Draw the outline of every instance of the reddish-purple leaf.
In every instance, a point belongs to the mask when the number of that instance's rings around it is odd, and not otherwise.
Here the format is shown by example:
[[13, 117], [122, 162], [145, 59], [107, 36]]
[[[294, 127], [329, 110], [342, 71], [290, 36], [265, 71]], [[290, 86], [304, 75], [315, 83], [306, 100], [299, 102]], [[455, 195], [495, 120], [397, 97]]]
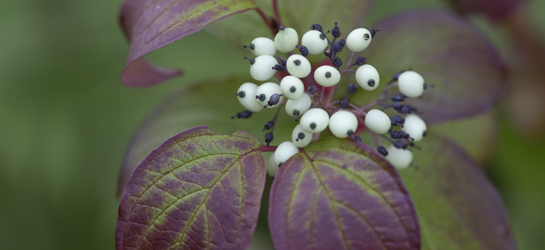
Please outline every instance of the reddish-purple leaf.
[[[368, 63], [374, 65], [381, 74], [381, 78], [386, 83], [397, 72], [411, 68], [421, 74], [429, 85], [436, 86], [426, 90], [420, 99], [411, 99], [408, 103], [415, 106], [424, 113], [423, 117], [428, 122], [436, 123], [475, 115], [490, 110], [501, 98], [505, 84], [505, 67], [500, 57], [489, 41], [474, 27], [464, 19], [452, 13], [444, 11], [410, 11], [393, 16], [373, 26], [383, 29], [373, 39], [366, 55]], [[398, 90], [394, 88], [390, 92]]]
[[154, 51], [202, 29], [209, 23], [226, 17], [230, 15], [246, 11], [256, 7], [252, 0], [192, 0], [186, 1], [164, 0], [127, 0], [123, 3], [120, 13], [120, 23], [127, 38], [131, 41], [131, 45], [128, 57], [122, 77], [123, 83], [129, 86], [138, 87], [145, 87], [154, 85], [180, 75], [181, 71], [164, 69], [152, 66], [140, 59], [149, 52]]
[[276, 250], [291, 249], [420, 249], [420, 240], [419, 223], [412, 200], [395, 169], [369, 146], [349, 140], [327, 138], [307, 146], [283, 164], [274, 181], [270, 195], [269, 224]]
[[449, 0], [455, 10], [463, 14], [484, 14], [490, 18], [494, 20], [500, 20], [505, 18], [514, 12], [518, 10], [518, 7], [523, 3], [527, 1], [523, 0], [479, 0]]
[[243, 131], [238, 131], [232, 135], [214, 135], [205, 125], [182, 132], [167, 140], [146, 157], [132, 175], [120, 203], [118, 219], [116, 227], [116, 249], [246, 249], [249, 245], [256, 223], [265, 180], [265, 165], [260, 149], [263, 145], [258, 139]]
[[422, 233], [422, 243], [423, 249], [483, 249], [506, 250], [517, 249], [510, 231], [504, 207], [498, 193], [486, 177], [481, 167], [462, 149], [454, 143], [446, 139], [429, 136], [419, 142], [423, 150], [413, 151], [415, 155], [414, 162], [419, 168], [411, 168], [400, 170], [399, 172], [414, 201], [419, 216]]

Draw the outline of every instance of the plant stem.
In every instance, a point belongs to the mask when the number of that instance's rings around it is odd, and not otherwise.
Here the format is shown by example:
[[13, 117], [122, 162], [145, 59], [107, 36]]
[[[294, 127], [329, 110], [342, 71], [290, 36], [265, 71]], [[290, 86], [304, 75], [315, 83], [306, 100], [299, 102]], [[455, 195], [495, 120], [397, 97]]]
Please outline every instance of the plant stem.
[[273, 28], [271, 20], [267, 17], [263, 10], [259, 7], [255, 7], [257, 8], [255, 9], [258, 13], [273, 35], [277, 34], [276, 33], [274, 28]]
[[273, 11], [276, 21], [279, 27], [280, 26], [282, 25], [282, 21], [281, 21], [279, 12], [278, 8], [278, 4], [277, 0], [272, 0], [272, 3]]

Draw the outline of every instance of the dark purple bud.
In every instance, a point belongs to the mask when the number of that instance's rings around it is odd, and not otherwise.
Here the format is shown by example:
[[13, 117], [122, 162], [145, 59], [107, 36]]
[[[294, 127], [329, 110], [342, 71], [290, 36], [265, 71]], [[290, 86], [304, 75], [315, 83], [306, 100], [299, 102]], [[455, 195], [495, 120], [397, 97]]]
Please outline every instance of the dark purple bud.
[[388, 132], [392, 132], [393, 130], [393, 126], [391, 126], [389, 130], [388, 131]]
[[409, 134], [403, 131], [400, 131], [398, 137], [399, 135], [399, 139], [412, 139]]
[[404, 95], [399, 93], [400, 94], [396, 94], [391, 97], [391, 100], [395, 102], [401, 102], [405, 100], [405, 96]]
[[272, 128], [274, 125], [274, 121], [270, 121], [268, 122], [264, 125], [264, 129], [262, 131], [268, 130]]
[[384, 148], [386, 147], [380, 146], [379, 147], [378, 145], [377, 150], [381, 155], [386, 156], [388, 155], [388, 151]]
[[319, 24], [315, 24], [311, 25], [310, 29], [312, 30], [316, 30], [322, 32], [322, 26]]
[[348, 108], [350, 103], [349, 102], [347, 99], [342, 99], [341, 101], [340, 99], [339, 105], [340, 103], [340, 108], [346, 109]]
[[301, 54], [302, 55], [306, 57], [307, 56], [309, 52], [308, 53], [308, 48], [305, 46], [300, 46], [300, 47], [296, 45], [296, 46], [299, 50]]
[[393, 131], [389, 132], [391, 138], [396, 139], [400, 139], [399, 134], [399, 132], [397, 131]]
[[366, 64], [366, 58], [364, 57], [358, 57], [356, 61], [356, 64], [360, 66], [362, 66], [362, 65]]
[[352, 83], [348, 85], [348, 92], [351, 94], [353, 94], [357, 92], [358, 90], [358, 85], [354, 83]]
[[371, 36], [374, 37], [375, 36], [377, 32], [381, 30], [380, 28], [376, 28], [378, 29], [374, 29], [370, 30]]
[[316, 86], [312, 85], [311, 84], [308, 88], [307, 92], [311, 94], [314, 94], [318, 92], [318, 88]]
[[324, 51], [324, 55], [327, 57], [331, 57], [333, 55], [333, 51], [330, 47], [326, 47]]
[[395, 101], [397, 102], [394, 102], [392, 106], [393, 106], [394, 109], [399, 111], [399, 110], [403, 109], [403, 104], [402, 106], [399, 102]]
[[334, 46], [333, 44], [333, 49], [335, 52], [339, 52], [343, 49], [346, 42], [344, 39], [340, 39], [339, 41], [335, 42]]
[[336, 38], [341, 36], [340, 28], [336, 25], [339, 23], [336, 22], [334, 23], [335, 25], [331, 32], [334, 37]]
[[390, 118], [391, 122], [391, 125], [394, 126], [400, 126], [404, 124], [405, 120], [401, 116], [397, 115], [394, 116]]
[[394, 141], [393, 144], [394, 147], [402, 149], [407, 149], [408, 145], [403, 142], [404, 141], [398, 140], [396, 141]]
[[282, 96], [284, 95], [282, 94], [273, 94], [269, 99], [268, 104], [267, 102], [268, 106], [273, 106], [279, 103], [281, 95]]
[[255, 63], [255, 59], [251, 59], [245, 56], [244, 59], [249, 60], [251, 65], [253, 65]]
[[278, 71], [283, 71], [287, 70], [280, 64], [277, 64], [273, 67], [271, 68]]
[[354, 139], [356, 141], [362, 142], [362, 140], [359, 136], [355, 136]]
[[265, 141], [267, 145], [268, 147], [271, 141], [272, 142], [274, 138], [274, 137], [272, 132], [270, 132], [266, 134], [265, 137]]
[[241, 112], [240, 112], [235, 116], [231, 116], [231, 119], [238, 118], [246, 118], [244, 119], [251, 117], [253, 113], [253, 112], [246, 110]]
[[335, 67], [339, 68], [342, 64], [342, 60], [338, 57], [335, 57], [332, 61], [332, 63]]

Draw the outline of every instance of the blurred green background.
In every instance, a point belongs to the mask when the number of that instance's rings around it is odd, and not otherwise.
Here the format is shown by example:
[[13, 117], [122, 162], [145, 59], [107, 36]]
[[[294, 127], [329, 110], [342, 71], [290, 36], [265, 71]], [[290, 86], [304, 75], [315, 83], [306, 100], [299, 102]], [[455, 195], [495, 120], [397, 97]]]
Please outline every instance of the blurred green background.
[[[200, 80], [212, 78], [217, 79], [230, 74], [248, 74], [248, 65], [242, 58], [246, 53], [221, 42], [207, 33], [200, 32], [152, 54], [151, 59], [165, 65], [181, 67], [187, 72], [185, 76], [162, 85], [146, 89], [134, 89], [123, 86], [119, 79], [128, 51], [128, 46], [116, 21], [120, 1], [97, 0], [93, 1], [39, 0], [10, 1], [2, 0], [0, 13], [0, 249], [113, 249], [118, 200], [115, 194], [120, 163], [129, 140], [146, 114], [166, 95]], [[517, 124], [518, 120], [509, 115], [510, 102], [503, 102], [495, 112], [499, 133], [496, 145], [489, 145], [494, 154], [486, 166], [489, 175], [503, 196], [520, 249], [543, 249], [545, 239], [542, 235], [545, 228], [545, 180], [544, 133], [523, 133]], [[411, 8], [446, 7], [445, 0], [402, 1], [383, 0], [376, 2], [367, 21], [371, 22], [391, 13]], [[508, 36], [502, 26], [492, 24], [484, 18], [474, 17], [474, 21], [493, 39], [499, 49], [505, 52]], [[539, 12], [545, 9], [545, 1], [534, 1], [524, 8], [537, 23], [537, 33], [545, 34], [545, 16]], [[261, 233], [252, 246], [258, 249], [268, 242], [267, 235]], [[534, 111], [536, 107], [528, 106], [529, 111]]]

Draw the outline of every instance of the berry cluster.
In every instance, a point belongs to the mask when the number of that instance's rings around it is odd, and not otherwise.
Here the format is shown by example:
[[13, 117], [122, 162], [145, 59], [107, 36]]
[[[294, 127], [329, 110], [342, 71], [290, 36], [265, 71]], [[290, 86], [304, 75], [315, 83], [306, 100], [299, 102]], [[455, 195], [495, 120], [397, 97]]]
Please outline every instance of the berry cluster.
[[[259, 85], [249, 82], [242, 84], [236, 94], [239, 101], [246, 109], [231, 118], [249, 118], [252, 114], [266, 108], [279, 107], [274, 118], [265, 124], [263, 131], [270, 130], [264, 137], [268, 146], [274, 138], [273, 133], [280, 108], [284, 104], [287, 114], [294, 117], [299, 123], [292, 132], [292, 140], [281, 143], [269, 160], [268, 173], [273, 177], [284, 162], [312, 141], [314, 135], [320, 133], [329, 127], [330, 133], [339, 138], [350, 138], [361, 142], [361, 138], [355, 135], [360, 118], [371, 132], [373, 139], [371, 145], [377, 144], [376, 150], [390, 161], [395, 167], [405, 168], [412, 164], [412, 147], [419, 148], [413, 143], [422, 139], [426, 134], [426, 123], [418, 116], [420, 112], [412, 106], [402, 104], [406, 98], [419, 98], [428, 86], [421, 75], [409, 69], [395, 74], [381, 93], [379, 99], [361, 108], [350, 103], [347, 97], [357, 92], [360, 87], [366, 91], [373, 91], [380, 85], [380, 77], [376, 68], [368, 64], [366, 57], [359, 57], [352, 63], [355, 54], [366, 49], [379, 29], [368, 30], [362, 27], [351, 31], [345, 39], [340, 38], [341, 34], [339, 27], [336, 22], [332, 29], [324, 32], [321, 25], [315, 24], [302, 37], [300, 47], [298, 33], [294, 29], [281, 26], [273, 41], [269, 38], [259, 37], [255, 39], [247, 46], [256, 57], [252, 59], [245, 57], [250, 63], [250, 74], [256, 81], [267, 81], [274, 76], [279, 83], [267, 82]], [[336, 87], [344, 74], [354, 74], [356, 83], [347, 84], [348, 93], [344, 99], [333, 102], [324, 99], [324, 92], [327, 87]], [[313, 79], [309, 82], [307, 78], [312, 71], [312, 65], [306, 56], [322, 54], [329, 59], [331, 65], [322, 65], [314, 70]], [[337, 56], [346, 47], [352, 52], [348, 62], [344, 69], [340, 71], [343, 61]], [[382, 109], [369, 109], [387, 99], [391, 99], [392, 105], [383, 105]], [[400, 114], [390, 117], [383, 111], [391, 107]], [[398, 87], [399, 92], [389, 96], [387, 91], [393, 87]], [[388, 149], [380, 145], [383, 139], [391, 144]], [[277, 51], [288, 54], [287, 58], [277, 55]], [[358, 66], [357, 70], [351, 70], [353, 66]], [[299, 54], [294, 54], [293, 50], [298, 50]], [[319, 91], [317, 86], [321, 86], [321, 95]], [[327, 35], [333, 36], [332, 41]]]

